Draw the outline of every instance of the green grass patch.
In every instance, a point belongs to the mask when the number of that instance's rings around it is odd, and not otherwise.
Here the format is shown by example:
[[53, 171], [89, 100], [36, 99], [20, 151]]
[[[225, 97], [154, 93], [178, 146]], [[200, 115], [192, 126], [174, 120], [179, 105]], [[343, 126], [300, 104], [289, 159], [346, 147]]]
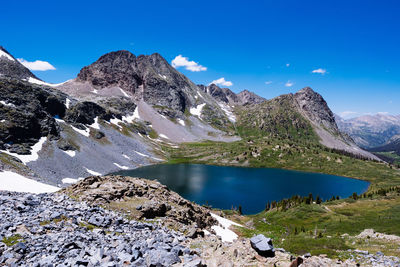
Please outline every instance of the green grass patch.
[[24, 242], [24, 240], [21, 235], [17, 234], [9, 237], [4, 237], [2, 240], [2, 241], [6, 246], [10, 247], [20, 242]]

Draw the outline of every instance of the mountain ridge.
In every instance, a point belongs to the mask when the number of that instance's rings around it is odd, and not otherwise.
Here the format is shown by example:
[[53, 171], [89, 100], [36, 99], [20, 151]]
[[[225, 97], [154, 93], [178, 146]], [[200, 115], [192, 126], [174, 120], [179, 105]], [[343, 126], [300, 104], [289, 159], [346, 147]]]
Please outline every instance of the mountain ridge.
[[364, 147], [368, 149], [384, 145], [389, 142], [392, 137], [400, 134], [400, 115], [393, 115], [377, 114], [375, 115], [365, 115], [345, 120], [338, 115], [336, 115], [336, 119], [338, 123], [340, 130], [350, 135], [355, 141], [359, 146]]
[[[1, 90], [1, 106], [4, 132], [15, 139], [4, 136], [5, 143], [0, 144], [3, 153], [19, 158], [21, 154], [33, 153], [32, 146], [46, 136], [44, 146], [36, 161], [16, 165], [30, 168], [39, 177], [52, 184], [61, 186], [66, 181], [72, 181], [92, 173], [109, 173], [120, 169], [133, 168], [139, 165], [154, 163], [168, 156], [162, 147], [175, 146], [183, 142], [198, 142], [204, 140], [230, 142], [239, 140], [238, 129], [259, 127], [263, 135], [273, 134], [278, 138], [283, 136], [296, 138], [300, 134], [313, 138], [325, 146], [374, 159], [373, 155], [360, 149], [353, 144], [351, 139], [341, 133], [337, 128], [333, 114], [322, 96], [307, 87], [294, 94], [284, 95], [268, 100], [246, 90], [237, 94], [226, 88], [221, 88], [214, 84], [208, 86], [195, 84], [174, 68], [158, 53], [136, 56], [128, 51], [124, 50], [107, 53], [91, 64], [82, 68], [76, 78], [61, 84], [52, 86], [33, 84], [18, 76], [2, 77]], [[39, 110], [43, 116], [37, 116], [32, 113], [26, 123], [13, 124], [9, 112], [19, 111], [20, 116], [26, 116], [26, 112], [30, 110], [28, 101], [18, 103], [18, 94], [37, 100], [33, 110]], [[32, 136], [26, 135], [18, 136], [10, 130], [12, 125], [16, 125], [19, 132], [23, 129], [36, 134]], [[31, 124], [37, 118], [42, 125], [41, 131], [31, 131]], [[74, 166], [67, 170], [62, 166]], [[125, 150], [128, 144], [129, 152]], [[101, 159], [97, 155], [104, 155]]]

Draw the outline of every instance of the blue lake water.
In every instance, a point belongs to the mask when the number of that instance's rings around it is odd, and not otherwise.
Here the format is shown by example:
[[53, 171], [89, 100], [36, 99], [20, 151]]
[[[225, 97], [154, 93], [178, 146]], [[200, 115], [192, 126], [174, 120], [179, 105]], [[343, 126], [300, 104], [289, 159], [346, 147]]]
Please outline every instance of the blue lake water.
[[315, 198], [318, 194], [324, 200], [329, 199], [333, 196], [348, 197], [354, 192], [360, 194], [368, 190], [369, 182], [343, 177], [324, 174], [302, 172], [268, 168], [250, 168], [193, 164], [161, 164], [142, 167], [132, 170], [126, 170], [118, 172], [116, 174], [157, 180], [185, 198], [200, 204], [208, 204], [215, 208], [228, 209], [241, 205], [244, 214], [253, 214], [262, 211], [268, 201], [279, 200], [295, 195], [306, 196], [311, 192]]

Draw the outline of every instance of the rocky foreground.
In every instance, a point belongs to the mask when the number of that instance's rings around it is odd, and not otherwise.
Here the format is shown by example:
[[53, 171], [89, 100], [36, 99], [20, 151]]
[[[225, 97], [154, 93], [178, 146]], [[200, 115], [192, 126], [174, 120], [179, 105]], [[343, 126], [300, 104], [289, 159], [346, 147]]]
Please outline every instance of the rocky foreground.
[[153, 224], [129, 220], [117, 213], [98, 207], [92, 207], [82, 202], [77, 202], [62, 194], [47, 194], [35, 195], [19, 193], [0, 192], [0, 250], [0, 265], [21, 266], [121, 266], [169, 266], [176, 263], [185, 262], [188, 266], [199, 257], [181, 243], [187, 238], [180, 233]]
[[[102, 177], [92, 176], [69, 188], [57, 193], [38, 195], [0, 191], [0, 266], [177, 266], [184, 267], [209, 266], [350, 266], [400, 266], [400, 259], [396, 257], [389, 257], [379, 253], [372, 255], [365, 251], [350, 251], [353, 257], [345, 261], [335, 260], [322, 256], [294, 255], [280, 248], [274, 248], [272, 240], [260, 234], [250, 239], [239, 237], [231, 242], [223, 242], [217, 232], [216, 225], [222, 226], [221, 217], [211, 214], [209, 209], [202, 207], [184, 199], [156, 181], [120, 176], [108, 176]], [[223, 231], [230, 231], [228, 226]]]

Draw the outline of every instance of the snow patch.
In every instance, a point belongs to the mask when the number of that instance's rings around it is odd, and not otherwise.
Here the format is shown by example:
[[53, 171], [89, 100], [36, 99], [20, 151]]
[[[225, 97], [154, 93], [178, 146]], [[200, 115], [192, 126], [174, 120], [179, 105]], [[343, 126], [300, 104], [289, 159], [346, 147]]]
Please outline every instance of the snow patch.
[[70, 106], [70, 102], [71, 102], [69, 98], [66, 98], [65, 105], [68, 110]]
[[122, 116], [122, 118], [120, 119], [114, 118], [110, 120], [110, 124], [111, 123], [117, 126], [121, 129], [122, 129], [122, 126], [119, 125], [119, 123], [131, 123], [136, 119], [140, 119], [138, 108], [137, 106], [133, 114], [132, 115]]
[[123, 157], [129, 160], [130, 160], [132, 159], [128, 156], [124, 154], [122, 154]]
[[92, 93], [97, 94], [98, 94], [98, 90], [96, 89], [95, 88], [92, 92]]
[[63, 178], [62, 181], [62, 183], [67, 184], [73, 184], [78, 182], [79, 181], [84, 179], [85, 178], [80, 178], [76, 179], [72, 178]]
[[29, 77], [27, 81], [31, 83], [40, 85], [44, 85], [52, 87], [55, 87], [63, 84], [67, 82], [67, 81], [61, 83], [55, 84], [53, 84], [47, 83], [38, 79], [31, 77]]
[[[199, 93], [201, 92], [197, 91], [197, 95], [204, 99], [204, 97]], [[197, 100], [197, 97], [196, 98]]]
[[68, 150], [66, 151], [62, 151], [65, 153], [69, 156], [71, 157], [75, 157], [76, 153], [77, 152], [72, 150]]
[[224, 103], [218, 103], [218, 104], [225, 113], [230, 121], [234, 123], [235, 121], [236, 123], [236, 117], [233, 113], [230, 107]]
[[169, 137], [163, 134], [159, 134], [160, 137], [167, 139], [169, 139]]
[[37, 143], [31, 147], [31, 154], [29, 155], [18, 155], [20, 154], [10, 152], [6, 150], [0, 150], [0, 152], [6, 153], [19, 159], [26, 165], [26, 163], [33, 161], [36, 161], [39, 157], [38, 153], [42, 148], [43, 144], [46, 142], [47, 138], [48, 137], [41, 137]]
[[136, 153], [141, 156], [153, 159], [159, 161], [163, 161], [163, 159], [155, 158], [157, 157], [152, 157], [148, 155], [141, 153], [137, 151], [133, 151]]
[[219, 216], [215, 214], [211, 213], [211, 216], [217, 220], [220, 225], [215, 225], [211, 227], [216, 233], [219, 237], [220, 236], [223, 242], [232, 242], [239, 236], [231, 230], [228, 228], [233, 225], [241, 227], [243, 227], [243, 226], [232, 221]]
[[98, 122], [98, 118], [97, 116], [94, 120], [94, 121], [95, 122], [88, 127], [91, 127], [95, 129], [100, 130], [100, 126]]
[[196, 108], [191, 107], [193, 108], [190, 108], [190, 112], [192, 115], [199, 116], [201, 115], [202, 110], [206, 104], [207, 103], [202, 103], [204, 104], [201, 104], [195, 107]]
[[58, 191], [60, 188], [39, 182], [25, 177], [19, 174], [9, 171], [0, 172], [0, 190], [14, 191], [19, 192], [25, 192], [38, 194], [43, 193], [49, 193]]
[[133, 115], [135, 120], [136, 119], [140, 119], [139, 111], [138, 107], [138, 105], [135, 109]]
[[111, 119], [110, 118], [110, 123], [111, 123], [115, 125], [121, 129], [122, 129], [122, 126], [119, 125], [120, 122], [123, 123], [123, 121], [119, 119], [115, 118]]
[[15, 59], [7, 53], [0, 49], [0, 58], [2, 57], [6, 57], [8, 60], [15, 61]]
[[137, 151], [133, 151], [136, 153], [141, 156], [146, 157], [151, 157], [147, 155], [139, 152]]
[[92, 175], [99, 176], [103, 175], [101, 173], [91, 170], [87, 168], [85, 168], [87, 172], [91, 174]]
[[112, 163], [119, 168], [126, 170], [130, 168], [129, 167], [120, 165], [117, 163]]
[[14, 104], [10, 103], [8, 103], [2, 100], [1, 102], [0, 100], [0, 102], [2, 105], [11, 107], [15, 108], [16, 106]]
[[120, 88], [121, 93], [126, 97], [130, 97], [124, 90]]
[[42, 85], [46, 85], [50, 86], [50, 84], [42, 81], [38, 79], [31, 77], [29, 77], [28, 80], [28, 82], [35, 84]]
[[176, 120], [179, 121], [177, 122], [183, 126], [185, 126], [185, 121], [181, 119]]
[[71, 125], [69, 126], [73, 127], [71, 128], [82, 135], [86, 136], [84, 137], [89, 137], [90, 133], [90, 129], [86, 128], [84, 129], [86, 130], [82, 130], [75, 127]]

